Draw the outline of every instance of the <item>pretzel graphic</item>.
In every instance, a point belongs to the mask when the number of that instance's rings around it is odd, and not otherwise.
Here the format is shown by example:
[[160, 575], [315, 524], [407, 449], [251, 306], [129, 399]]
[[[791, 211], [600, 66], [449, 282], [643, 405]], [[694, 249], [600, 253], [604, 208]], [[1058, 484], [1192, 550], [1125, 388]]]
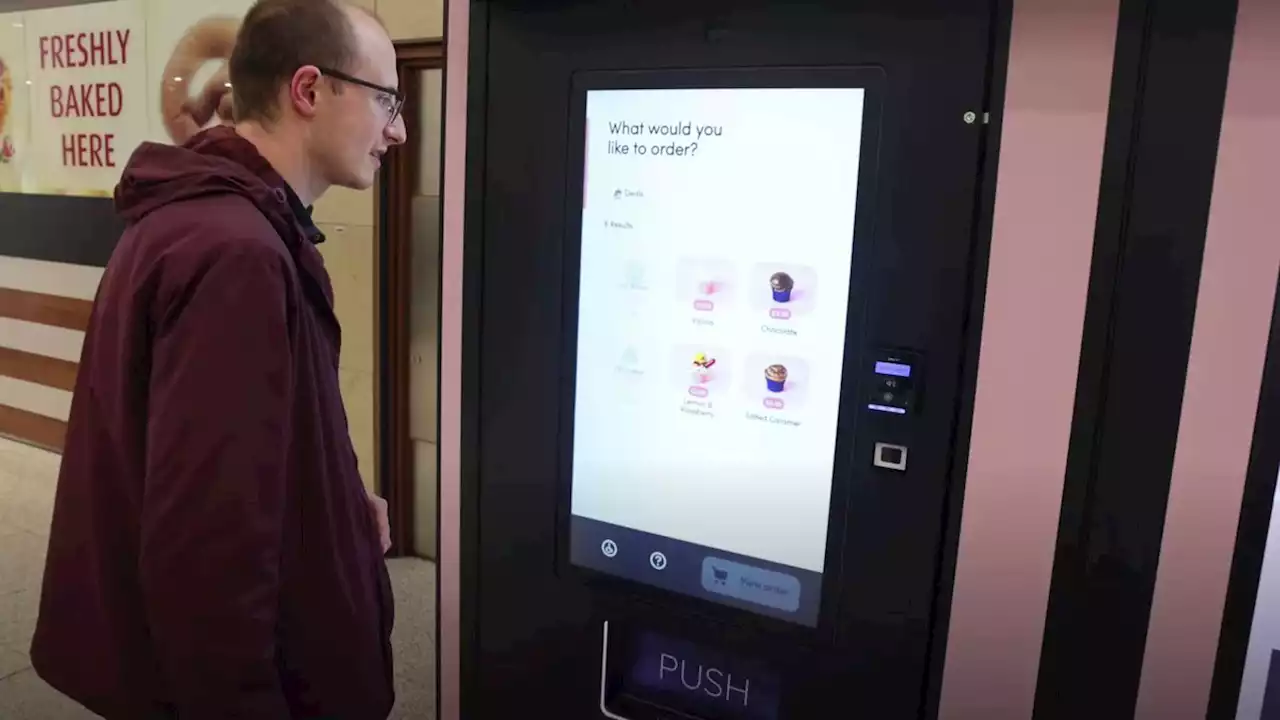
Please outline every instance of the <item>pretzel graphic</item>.
[[[171, 139], [181, 145], [203, 129], [216, 115], [224, 125], [233, 122], [232, 96], [227, 64], [234, 45], [241, 20], [230, 17], [209, 17], [199, 21], [190, 27], [176, 45], [165, 67], [161, 80], [161, 109], [164, 125]], [[221, 64], [197, 95], [192, 96], [190, 88], [192, 76], [209, 61], [216, 61]]]

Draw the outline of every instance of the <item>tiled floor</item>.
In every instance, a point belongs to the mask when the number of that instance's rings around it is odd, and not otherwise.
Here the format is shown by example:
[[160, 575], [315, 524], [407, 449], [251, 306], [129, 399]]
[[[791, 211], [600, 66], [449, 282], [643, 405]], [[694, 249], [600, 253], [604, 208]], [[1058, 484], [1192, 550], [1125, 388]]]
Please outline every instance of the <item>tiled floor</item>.
[[[27, 653], [37, 613], [38, 598], [59, 459], [56, 455], [0, 439], [0, 720], [73, 720], [95, 717], [44, 684], [31, 669]], [[397, 601], [395, 643], [398, 702], [392, 718], [408, 720], [431, 720], [435, 719], [435, 566], [429, 562], [400, 558], [390, 563]]]

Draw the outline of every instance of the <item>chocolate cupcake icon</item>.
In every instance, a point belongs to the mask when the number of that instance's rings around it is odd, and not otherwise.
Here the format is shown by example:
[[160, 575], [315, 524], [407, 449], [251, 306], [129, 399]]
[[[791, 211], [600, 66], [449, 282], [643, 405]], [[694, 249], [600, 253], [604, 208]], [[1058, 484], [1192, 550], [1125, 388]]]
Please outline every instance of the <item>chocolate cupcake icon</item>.
[[774, 364], [767, 367], [765, 371], [766, 386], [769, 392], [780, 393], [784, 391], [788, 375], [788, 371], [785, 365], [779, 364]]
[[770, 285], [774, 302], [785, 303], [790, 302], [793, 289], [795, 284], [792, 276], [785, 272], [775, 272], [770, 279]]

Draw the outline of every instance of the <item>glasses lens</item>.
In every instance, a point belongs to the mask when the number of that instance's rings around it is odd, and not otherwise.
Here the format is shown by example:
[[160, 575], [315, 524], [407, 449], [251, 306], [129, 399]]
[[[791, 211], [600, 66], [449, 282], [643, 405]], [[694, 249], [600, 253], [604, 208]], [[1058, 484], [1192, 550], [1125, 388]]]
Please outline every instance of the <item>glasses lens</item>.
[[399, 117], [402, 110], [404, 101], [403, 98], [397, 97], [393, 97], [391, 101], [388, 114], [388, 126], [394, 124]]

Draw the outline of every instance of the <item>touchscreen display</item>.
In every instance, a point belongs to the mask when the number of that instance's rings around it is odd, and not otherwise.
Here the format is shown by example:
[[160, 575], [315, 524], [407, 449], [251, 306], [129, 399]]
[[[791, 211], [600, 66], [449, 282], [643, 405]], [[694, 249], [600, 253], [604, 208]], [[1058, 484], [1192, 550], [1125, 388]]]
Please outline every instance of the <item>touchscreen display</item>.
[[844, 354], [865, 92], [855, 88], [588, 90], [573, 432], [570, 552], [573, 563], [648, 584], [808, 625], [816, 625], [826, 550]]

